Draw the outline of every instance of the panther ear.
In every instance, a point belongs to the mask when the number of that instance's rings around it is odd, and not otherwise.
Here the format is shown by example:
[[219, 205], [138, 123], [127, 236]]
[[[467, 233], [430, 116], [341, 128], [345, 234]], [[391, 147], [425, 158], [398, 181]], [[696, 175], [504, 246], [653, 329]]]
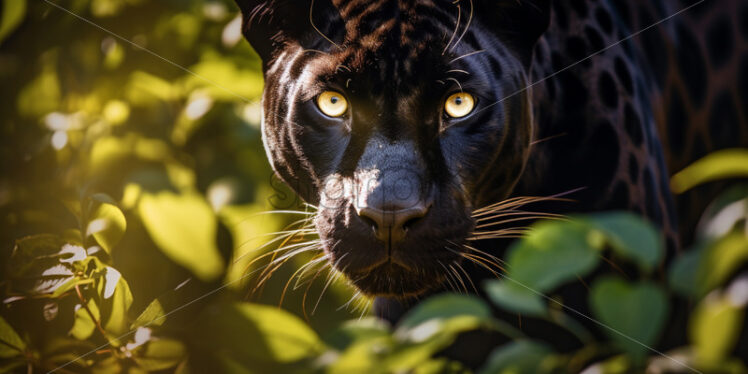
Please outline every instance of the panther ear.
[[242, 25], [242, 31], [245, 37], [266, 64], [274, 58], [277, 52], [289, 43], [310, 44], [323, 35], [336, 23], [330, 21], [337, 12], [329, 0], [235, 0], [241, 11], [243, 20]]
[[482, 0], [481, 6], [492, 8], [482, 10], [478, 12], [484, 24], [493, 29], [516, 53], [526, 67], [530, 65], [534, 47], [540, 37], [547, 29], [550, 23], [551, 9], [551, 0]]

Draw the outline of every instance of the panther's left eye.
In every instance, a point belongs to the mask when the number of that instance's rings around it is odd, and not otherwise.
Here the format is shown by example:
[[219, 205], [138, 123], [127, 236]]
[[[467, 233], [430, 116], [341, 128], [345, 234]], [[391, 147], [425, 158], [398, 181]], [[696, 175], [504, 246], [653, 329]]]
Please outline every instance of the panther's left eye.
[[325, 91], [317, 97], [317, 107], [326, 115], [332, 117], [339, 117], [346, 113], [348, 106], [347, 100], [341, 93], [334, 91]]
[[471, 113], [475, 106], [475, 99], [471, 94], [464, 92], [459, 92], [451, 95], [447, 98], [444, 107], [446, 114], [453, 118], [459, 118], [464, 117]]

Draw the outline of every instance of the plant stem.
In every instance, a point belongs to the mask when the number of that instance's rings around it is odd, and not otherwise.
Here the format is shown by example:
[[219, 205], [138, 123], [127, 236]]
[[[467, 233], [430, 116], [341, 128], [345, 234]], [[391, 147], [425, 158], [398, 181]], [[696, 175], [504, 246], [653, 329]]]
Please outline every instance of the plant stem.
[[75, 289], [78, 297], [86, 311], [92, 320], [99, 331], [106, 340], [109, 341], [109, 339], [106, 332], [101, 325], [100, 322], [94, 315], [88, 306], [87, 301], [83, 295], [78, 284], [76, 284]]

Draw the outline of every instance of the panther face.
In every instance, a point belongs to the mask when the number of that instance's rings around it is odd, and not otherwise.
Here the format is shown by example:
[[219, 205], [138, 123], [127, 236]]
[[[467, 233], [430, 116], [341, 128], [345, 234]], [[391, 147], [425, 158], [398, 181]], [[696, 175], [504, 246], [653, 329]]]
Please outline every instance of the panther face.
[[533, 44], [547, 24], [547, 3], [540, 1], [380, 1], [239, 1], [244, 17], [244, 34], [263, 59], [265, 80], [263, 100], [263, 140], [274, 171], [306, 201], [319, 209], [314, 221], [329, 261], [365, 294], [396, 297], [415, 296], [442, 284], [449, 265], [462, 259], [466, 243], [475, 227], [472, 210], [509, 196], [527, 161], [533, 126], [526, 75]]

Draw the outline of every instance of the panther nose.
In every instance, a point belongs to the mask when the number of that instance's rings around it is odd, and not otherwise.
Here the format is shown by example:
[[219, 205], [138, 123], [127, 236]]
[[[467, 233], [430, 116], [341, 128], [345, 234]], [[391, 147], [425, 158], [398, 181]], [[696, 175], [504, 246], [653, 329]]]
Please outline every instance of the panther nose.
[[407, 208], [394, 207], [394, 209], [379, 209], [367, 206], [356, 209], [359, 216], [373, 227], [376, 237], [380, 240], [391, 245], [399, 242], [403, 240], [408, 229], [427, 214], [431, 204], [420, 202], [414, 206]]

